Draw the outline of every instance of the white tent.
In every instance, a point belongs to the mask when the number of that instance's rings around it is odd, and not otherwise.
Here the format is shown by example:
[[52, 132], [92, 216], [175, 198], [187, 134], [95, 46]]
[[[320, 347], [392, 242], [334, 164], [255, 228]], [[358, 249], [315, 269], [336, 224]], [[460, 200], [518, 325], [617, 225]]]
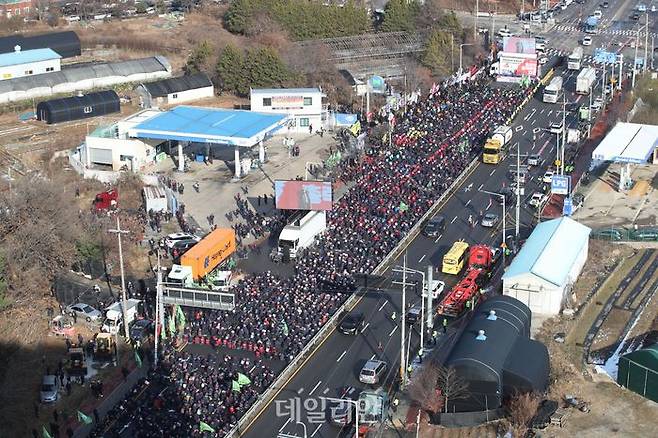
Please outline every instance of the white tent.
[[601, 142], [592, 153], [592, 160], [611, 161], [625, 163], [646, 163], [658, 144], [658, 126], [641, 124], [618, 122], [615, 126]]
[[563, 217], [541, 223], [536, 227], [503, 276], [503, 294], [514, 297], [528, 306], [534, 314], [554, 315], [559, 313], [566, 295], [580, 273], [587, 258], [590, 229], [568, 217]]

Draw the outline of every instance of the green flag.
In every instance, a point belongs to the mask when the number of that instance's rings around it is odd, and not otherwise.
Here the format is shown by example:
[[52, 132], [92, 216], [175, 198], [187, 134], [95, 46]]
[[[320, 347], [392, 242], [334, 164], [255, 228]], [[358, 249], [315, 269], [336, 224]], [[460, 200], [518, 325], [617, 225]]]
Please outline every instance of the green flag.
[[135, 361], [138, 367], [142, 368], [142, 360], [139, 354], [138, 350], [134, 350]]
[[288, 336], [289, 333], [289, 329], [286, 321], [282, 319], [281, 324], [281, 330], [284, 336]]
[[245, 375], [241, 373], [238, 373], [238, 379], [237, 381], [238, 383], [241, 387], [244, 386], [251, 384], [251, 380]]
[[48, 431], [45, 426], [42, 426], [42, 438], [52, 438], [52, 437]]
[[78, 421], [86, 425], [92, 424], [93, 423], [93, 419], [79, 410], [78, 409], [77, 414]]
[[240, 392], [241, 388], [240, 389], [240, 385], [237, 380], [236, 382], [235, 380], [233, 381], [232, 382], [232, 390], [238, 392]]
[[215, 433], [215, 431], [211, 426], [206, 423], [200, 420], [199, 427], [200, 432], [205, 432], [205, 431], [213, 433]]
[[177, 306], [177, 314], [178, 328], [179, 332], [183, 332], [186, 322], [185, 314], [182, 310], [181, 306]]
[[399, 211], [401, 212], [405, 212], [409, 209], [408, 205], [401, 201], [399, 205]]

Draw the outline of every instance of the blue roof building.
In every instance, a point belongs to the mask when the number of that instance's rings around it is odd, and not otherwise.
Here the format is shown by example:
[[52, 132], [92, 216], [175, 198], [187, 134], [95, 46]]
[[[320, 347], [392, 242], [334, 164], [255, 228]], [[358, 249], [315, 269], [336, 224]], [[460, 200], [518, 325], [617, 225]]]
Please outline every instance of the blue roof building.
[[20, 48], [12, 53], [4, 53], [0, 54], [0, 67], [6, 67], [11, 66], [58, 59], [63, 58], [52, 49], [46, 48], [22, 51]]
[[540, 223], [534, 230], [514, 259], [503, 276], [503, 294], [514, 297], [528, 306], [534, 314], [554, 315], [559, 313], [566, 297], [581, 271], [587, 258], [590, 229], [568, 217], [563, 217]]

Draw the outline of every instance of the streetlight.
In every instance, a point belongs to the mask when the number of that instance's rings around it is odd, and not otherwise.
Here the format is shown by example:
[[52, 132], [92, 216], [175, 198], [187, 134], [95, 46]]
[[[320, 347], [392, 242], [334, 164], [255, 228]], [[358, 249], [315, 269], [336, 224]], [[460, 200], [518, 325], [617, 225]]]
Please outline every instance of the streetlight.
[[[120, 229], [120, 225], [119, 218], [118, 215], [116, 219], [117, 223], [117, 228], [108, 230], [108, 232], [112, 233], [117, 234], [118, 239], [118, 243], [121, 280], [122, 300], [122, 312], [124, 333], [126, 340], [130, 339], [129, 335], [127, 319], [127, 309], [125, 280], [123, 258], [122, 247], [122, 243], [121, 234], [129, 234], [129, 231]], [[117, 331], [118, 334], [118, 327], [116, 327]]]
[[473, 43], [464, 43], [459, 45], [460, 49], [459, 64], [459, 75], [461, 76], [463, 70], [462, 65], [463, 51], [463, 47], [466, 46], [472, 46], [475, 44]]
[[[424, 298], [423, 294], [426, 290], [429, 295], [429, 289], [430, 285], [426, 284], [425, 272], [413, 269], [396, 266], [397, 267], [393, 270], [397, 272], [414, 273], [422, 275], [422, 291], [421, 296]], [[425, 301], [421, 298], [421, 320], [420, 343], [420, 348], [422, 351], [424, 344], [424, 332], [423, 325], [425, 309]]]
[[355, 406], [355, 428], [356, 432], [355, 436], [359, 438], [359, 404], [358, 400], [344, 399], [340, 398], [326, 397], [321, 397], [322, 399], [330, 401], [342, 403], [345, 402], [352, 404]]

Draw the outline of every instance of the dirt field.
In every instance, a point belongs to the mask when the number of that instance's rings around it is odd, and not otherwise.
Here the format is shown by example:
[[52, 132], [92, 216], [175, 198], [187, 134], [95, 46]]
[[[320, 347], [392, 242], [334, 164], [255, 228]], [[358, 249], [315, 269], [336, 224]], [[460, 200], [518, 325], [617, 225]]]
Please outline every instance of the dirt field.
[[[590, 327], [602, 310], [607, 299], [619, 288], [622, 281], [641, 258], [645, 250], [635, 250], [627, 246], [591, 241], [590, 255], [583, 274], [574, 287], [575, 301], [582, 303], [597, 281], [603, 280], [596, 293], [572, 320], [562, 316], [552, 318], [545, 323], [538, 337], [549, 349], [551, 360], [551, 376], [550, 399], [562, 401], [567, 394], [589, 403], [590, 412], [584, 413], [570, 407], [565, 427], [550, 426], [541, 432], [541, 436], [562, 437], [590, 437], [609, 436], [640, 437], [655, 436], [655, 419], [658, 414], [658, 405], [617, 385], [606, 375], [597, 374], [593, 365], [583, 366], [583, 342]], [[614, 308], [601, 326], [591, 350], [608, 348], [618, 340], [623, 327], [629, 319], [631, 311]], [[633, 330], [630, 336], [644, 336], [652, 327], [657, 309], [656, 300], [652, 300], [646, 308], [642, 317]], [[633, 288], [656, 255], [652, 255], [636, 276], [625, 285], [628, 290]], [[564, 344], [553, 341], [553, 335], [561, 331], [567, 334]], [[602, 268], [602, 261], [609, 267], [618, 262], [617, 268], [611, 273]], [[622, 303], [628, 294], [627, 290], [616, 303]], [[608, 254], [602, 258], [592, 256], [598, 254]], [[656, 278], [657, 272], [649, 282]]]

